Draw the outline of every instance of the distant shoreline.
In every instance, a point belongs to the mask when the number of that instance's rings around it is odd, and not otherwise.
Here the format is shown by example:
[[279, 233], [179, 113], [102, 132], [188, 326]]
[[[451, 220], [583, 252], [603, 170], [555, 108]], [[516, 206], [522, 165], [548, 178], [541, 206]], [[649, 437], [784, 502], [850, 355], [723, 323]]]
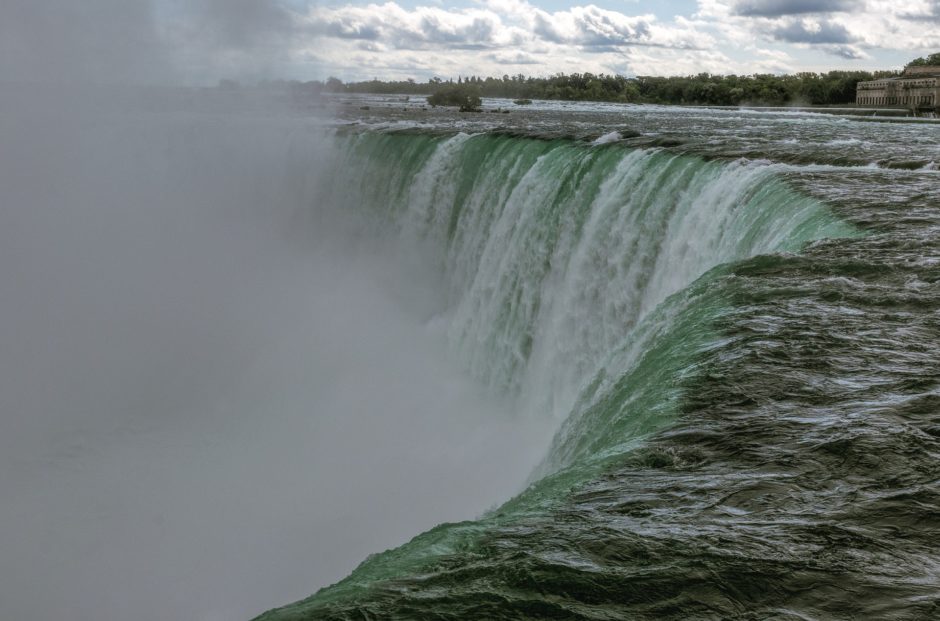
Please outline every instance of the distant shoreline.
[[[843, 117], [855, 121], [890, 123], [913, 123], [940, 124], [940, 118], [920, 117], [912, 115], [909, 109], [897, 107], [866, 108], [852, 105], [804, 106], [722, 105], [684, 104], [640, 102], [620, 102], [552, 99], [536, 99], [531, 100], [536, 110], [539, 103], [551, 103], [592, 104], [619, 106], [656, 106], [692, 109], [743, 110], [762, 112], [789, 112], [823, 114]], [[373, 104], [380, 103], [396, 106], [407, 102], [413, 105], [416, 100], [423, 100], [426, 96], [422, 94], [394, 93], [323, 93], [329, 98], [371, 99]], [[483, 107], [487, 108], [486, 103], [494, 101], [507, 102], [499, 109], [513, 111], [523, 111], [530, 109], [529, 105], [514, 105], [512, 98], [485, 97]], [[381, 98], [382, 102], [375, 102], [373, 98]]]

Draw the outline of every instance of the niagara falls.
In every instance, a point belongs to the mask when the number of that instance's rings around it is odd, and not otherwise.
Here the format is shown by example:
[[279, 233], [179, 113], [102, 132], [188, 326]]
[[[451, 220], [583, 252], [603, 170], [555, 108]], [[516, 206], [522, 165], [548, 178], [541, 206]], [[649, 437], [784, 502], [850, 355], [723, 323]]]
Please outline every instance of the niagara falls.
[[940, 7], [932, 1], [673, 0], [566, 4], [544, 0], [427, 2], [267, 0], [9, 0], [0, 17], [0, 620], [34, 621], [654, 620], [926, 620], [940, 617]]

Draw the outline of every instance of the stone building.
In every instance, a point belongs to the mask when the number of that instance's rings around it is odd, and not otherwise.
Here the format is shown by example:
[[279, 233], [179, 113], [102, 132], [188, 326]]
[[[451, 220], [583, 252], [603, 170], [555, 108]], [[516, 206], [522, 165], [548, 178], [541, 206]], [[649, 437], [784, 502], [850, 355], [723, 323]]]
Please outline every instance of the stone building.
[[860, 82], [857, 86], [856, 104], [860, 106], [877, 107], [907, 107], [915, 110], [934, 111], [940, 110], [940, 66], [908, 67], [900, 77], [887, 78], [866, 82]]

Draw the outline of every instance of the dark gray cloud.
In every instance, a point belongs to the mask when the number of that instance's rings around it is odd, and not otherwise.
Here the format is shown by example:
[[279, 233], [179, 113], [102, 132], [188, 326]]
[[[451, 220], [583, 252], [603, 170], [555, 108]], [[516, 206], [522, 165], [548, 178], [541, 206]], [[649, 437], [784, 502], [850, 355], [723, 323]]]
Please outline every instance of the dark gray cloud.
[[828, 21], [822, 21], [817, 29], [808, 28], [805, 24], [799, 21], [793, 21], [774, 28], [770, 32], [775, 39], [791, 43], [822, 44], [847, 44], [855, 41], [855, 38], [843, 25]]
[[734, 7], [736, 15], [752, 17], [778, 17], [792, 15], [849, 11], [856, 10], [858, 3], [854, 0], [739, 0]]
[[851, 46], [843, 46], [837, 45], [835, 46], [831, 46], [824, 48], [825, 51], [833, 55], [841, 57], [850, 60], [860, 60], [868, 57], [861, 51]]
[[902, 18], [914, 21], [923, 21], [940, 22], [940, 0], [934, 0], [928, 4], [930, 4], [926, 11], [918, 13], [912, 12], [901, 13]]
[[495, 20], [481, 15], [471, 19], [449, 20], [447, 14], [434, 12], [425, 13], [416, 21], [386, 19], [378, 12], [367, 13], [360, 11], [339, 11], [318, 16], [307, 24], [305, 30], [306, 34], [344, 39], [385, 43], [397, 49], [426, 49], [431, 47], [442, 46], [453, 49], [485, 49], [496, 44], [495, 40], [500, 24]]

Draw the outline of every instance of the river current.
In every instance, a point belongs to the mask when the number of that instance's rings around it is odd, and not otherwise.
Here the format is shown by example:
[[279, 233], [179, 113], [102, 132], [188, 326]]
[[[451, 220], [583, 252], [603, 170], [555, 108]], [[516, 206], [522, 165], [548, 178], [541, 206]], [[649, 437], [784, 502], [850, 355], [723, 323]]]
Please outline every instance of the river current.
[[940, 124], [798, 112], [536, 102], [525, 107], [493, 99], [480, 114], [461, 114], [395, 98], [365, 97], [334, 101], [330, 168], [319, 188], [320, 202], [362, 215], [362, 225], [435, 249], [447, 304], [427, 320], [440, 328], [468, 374], [514, 401], [515, 415], [556, 420], [558, 432], [523, 492], [473, 521], [441, 525], [390, 551], [375, 550], [349, 577], [305, 600], [271, 611], [258, 619], [928, 619], [940, 616], [940, 367]]
[[261, 615], [261, 620], [366, 619], [931, 619], [940, 616], [938, 457], [940, 445], [940, 124], [928, 120], [868, 117], [853, 111], [750, 110], [486, 100], [480, 114], [428, 107], [420, 97], [338, 97], [313, 105], [247, 89], [89, 89], [71, 93], [23, 88], [0, 96], [0, 498], [0, 618], [217, 621]]

